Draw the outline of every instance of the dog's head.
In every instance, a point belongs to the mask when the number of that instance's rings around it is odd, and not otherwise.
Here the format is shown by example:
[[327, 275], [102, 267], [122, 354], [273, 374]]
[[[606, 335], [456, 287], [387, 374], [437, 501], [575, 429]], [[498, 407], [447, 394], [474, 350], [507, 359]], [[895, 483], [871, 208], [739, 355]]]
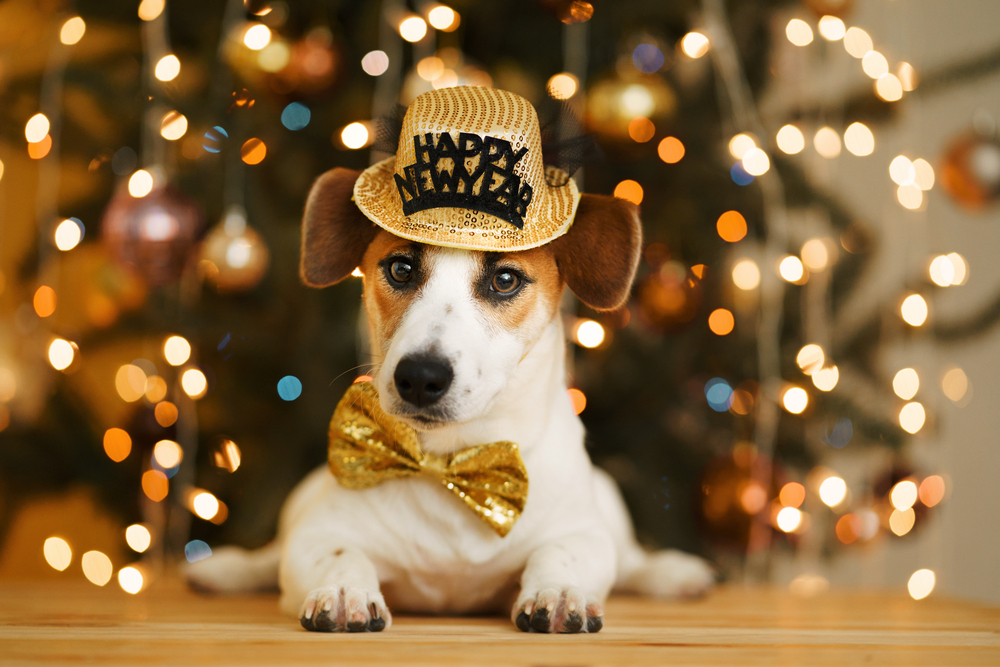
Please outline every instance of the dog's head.
[[301, 274], [304, 283], [321, 288], [342, 281], [358, 266], [364, 275], [364, 296], [375, 347], [382, 359], [374, 378], [384, 410], [421, 430], [474, 419], [485, 413], [507, 385], [508, 379], [556, 314], [562, 290], [566, 283], [584, 303], [598, 310], [613, 310], [623, 305], [629, 294], [641, 250], [641, 229], [636, 207], [623, 199], [583, 194], [573, 224], [567, 233], [541, 248], [518, 252], [500, 253], [454, 249], [417, 243], [390, 234], [370, 222], [350, 200], [359, 172], [336, 168], [318, 178], [307, 201], [303, 222]]

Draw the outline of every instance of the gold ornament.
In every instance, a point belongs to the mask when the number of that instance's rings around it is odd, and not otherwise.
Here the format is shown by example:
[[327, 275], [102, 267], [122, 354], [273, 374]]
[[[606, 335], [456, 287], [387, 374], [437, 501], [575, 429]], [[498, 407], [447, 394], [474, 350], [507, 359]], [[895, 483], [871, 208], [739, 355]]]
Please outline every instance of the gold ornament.
[[222, 223], [211, 230], [204, 240], [201, 255], [202, 263], [200, 267], [203, 277], [213, 283], [221, 293], [241, 292], [253, 288], [261, 281], [267, 270], [269, 263], [269, 251], [261, 236], [246, 224], [245, 213], [241, 207], [233, 206], [227, 212]]
[[379, 405], [377, 390], [369, 381], [351, 386], [338, 404], [330, 424], [328, 457], [330, 470], [342, 487], [349, 489], [367, 489], [389, 480], [423, 474], [439, 479], [442, 485], [457, 496], [501, 537], [506, 536], [524, 509], [528, 490], [527, 472], [516, 443], [502, 441], [469, 447], [447, 455], [423, 452], [414, 429], [385, 413]]

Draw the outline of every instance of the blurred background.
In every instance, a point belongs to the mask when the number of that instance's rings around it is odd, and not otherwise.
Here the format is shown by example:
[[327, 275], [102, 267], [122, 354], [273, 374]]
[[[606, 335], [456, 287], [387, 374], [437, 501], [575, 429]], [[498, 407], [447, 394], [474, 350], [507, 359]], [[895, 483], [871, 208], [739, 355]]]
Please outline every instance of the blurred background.
[[302, 287], [297, 273], [301, 209], [313, 178], [335, 166], [362, 168], [384, 156], [379, 124], [425, 90], [456, 85], [495, 85], [533, 101], [550, 136], [587, 135], [594, 143], [576, 177], [584, 191], [622, 196], [641, 205], [647, 243], [632, 299], [620, 312], [600, 314], [566, 298], [571, 394], [589, 433], [591, 457], [619, 480], [644, 544], [694, 551], [714, 560], [728, 581], [776, 584], [808, 597], [834, 586], [890, 586], [919, 598], [944, 593], [1000, 602], [994, 554], [1000, 551], [1000, 425], [995, 378], [1000, 374], [1000, 147], [996, 124], [1000, 108], [1000, 6], [993, 0], [700, 0], [322, 1], [8, 0], [0, 3], [0, 578], [87, 579], [114, 594], [141, 594], [183, 559], [198, 560], [223, 543], [260, 547], [272, 538], [281, 501], [307, 471], [325, 461], [327, 423], [340, 396], [367, 369], [358, 278], [322, 291]]

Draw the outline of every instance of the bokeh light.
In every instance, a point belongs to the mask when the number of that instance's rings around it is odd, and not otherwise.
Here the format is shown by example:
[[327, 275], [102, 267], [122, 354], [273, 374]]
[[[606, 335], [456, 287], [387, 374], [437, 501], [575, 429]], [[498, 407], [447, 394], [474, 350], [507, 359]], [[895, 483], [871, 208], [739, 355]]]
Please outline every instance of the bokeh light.
[[73, 344], [66, 340], [59, 338], [55, 338], [51, 343], [48, 349], [48, 359], [53, 368], [61, 371], [66, 369], [72, 364], [75, 357], [75, 348]]
[[161, 120], [160, 133], [163, 138], [172, 141], [178, 140], [186, 134], [188, 127], [188, 122], [186, 117], [177, 111], [170, 111], [165, 114]]
[[198, 492], [192, 500], [192, 508], [195, 514], [201, 518], [206, 520], [210, 520], [215, 517], [219, 510], [220, 504], [217, 498], [212, 494], [208, 492]]
[[790, 414], [801, 414], [807, 408], [809, 399], [806, 391], [802, 388], [793, 386], [787, 389], [782, 396], [782, 405]]
[[28, 143], [28, 153], [30, 158], [37, 160], [44, 158], [50, 152], [52, 145], [52, 139], [50, 135], [46, 134], [39, 143]]
[[732, 272], [732, 276], [734, 283], [739, 289], [746, 290], [750, 290], [754, 289], [759, 285], [761, 276], [758, 266], [753, 260], [747, 259], [740, 259], [734, 266]]
[[730, 169], [730, 176], [733, 182], [740, 186], [747, 186], [755, 180], [754, 176], [750, 174], [744, 169], [742, 161], [736, 161]]
[[901, 185], [897, 190], [897, 199], [902, 206], [910, 210], [915, 210], [919, 209], [923, 201], [922, 191], [914, 184], [909, 185]]
[[290, 130], [295, 131], [301, 130], [309, 124], [311, 117], [311, 112], [309, 108], [300, 102], [291, 102], [283, 110], [281, 116], [281, 121], [284, 127]]
[[77, 16], [64, 21], [60, 31], [60, 40], [63, 45], [73, 45], [79, 42], [84, 36], [86, 29], [85, 21], [81, 17]]
[[894, 392], [902, 399], [908, 400], [915, 396], [919, 389], [919, 376], [915, 369], [911, 368], [904, 368], [897, 372], [894, 377], [892, 383]]
[[248, 28], [243, 39], [244, 44], [250, 49], [256, 51], [264, 49], [271, 42], [271, 31], [266, 25], [260, 24], [255, 24]]
[[823, 348], [817, 344], [807, 344], [801, 348], [796, 357], [796, 362], [800, 369], [807, 375], [811, 375], [822, 368], [825, 362], [825, 354]]
[[147, 528], [141, 524], [132, 524], [126, 530], [126, 542], [131, 549], [139, 553], [145, 552], [149, 547], [151, 543], [151, 534]]
[[163, 469], [168, 470], [179, 465], [183, 458], [183, 451], [179, 444], [171, 440], [161, 440], [155, 444], [153, 451], [153, 456], [155, 460]]
[[951, 286], [955, 280], [955, 268], [951, 258], [945, 255], [939, 255], [933, 259], [929, 267], [929, 276], [932, 281], [939, 286], [944, 287]]
[[916, 502], [918, 498], [918, 488], [915, 482], [911, 480], [902, 480], [893, 487], [890, 493], [890, 501], [894, 508], [900, 511], [905, 511], [911, 508]]
[[728, 147], [731, 155], [738, 160], [742, 160], [748, 151], [756, 147], [756, 142], [752, 137], [745, 133], [741, 133], [734, 136], [730, 141]]
[[877, 95], [885, 101], [897, 101], [902, 98], [903, 90], [900, 80], [893, 74], [889, 73], [883, 75], [877, 80], [875, 85]]
[[826, 392], [832, 391], [836, 386], [839, 381], [839, 370], [836, 364], [828, 367], [819, 369], [811, 375], [812, 382], [817, 389]]
[[956, 367], [946, 372], [942, 380], [942, 391], [949, 399], [956, 403], [962, 400], [965, 396], [967, 392], [969, 384], [967, 376], [963, 369]]
[[767, 491], [758, 483], [751, 480], [744, 488], [740, 495], [740, 502], [746, 512], [751, 515], [755, 515], [763, 509], [767, 504]]
[[457, 28], [458, 14], [451, 8], [444, 5], [439, 5], [431, 10], [428, 14], [428, 20], [432, 27], [438, 30], [449, 32]]
[[637, 205], [641, 204], [643, 197], [643, 187], [636, 181], [627, 179], [618, 183], [613, 193], [615, 197], [627, 200]]
[[896, 184], [902, 186], [914, 184], [916, 177], [916, 170], [911, 161], [906, 156], [900, 155], [891, 161], [889, 168], [890, 177]]
[[903, 406], [899, 414], [899, 422], [901, 427], [910, 434], [914, 434], [920, 431], [925, 422], [926, 416], [925, 411], [921, 403], [917, 402], [910, 402]]
[[34, 293], [32, 302], [35, 313], [41, 318], [45, 318], [49, 317], [55, 313], [57, 306], [57, 296], [54, 289], [46, 285], [42, 285]]
[[921, 483], [919, 487], [918, 493], [920, 501], [927, 507], [932, 507], [940, 503], [944, 497], [946, 488], [944, 479], [938, 475], [933, 475], [924, 479]]
[[72, 550], [67, 541], [59, 537], [50, 537], [45, 540], [43, 547], [43, 554], [46, 561], [51, 567], [59, 571], [64, 571], [72, 563]]
[[793, 507], [784, 507], [778, 513], [776, 517], [776, 521], [778, 528], [784, 532], [789, 533], [794, 532], [801, 525], [803, 515], [801, 511]]
[[149, 470], [142, 474], [141, 483], [143, 491], [148, 498], [155, 502], [160, 502], [167, 496], [169, 489], [169, 481], [165, 474], [157, 470]]
[[732, 406], [734, 399], [734, 393], [731, 387], [727, 381], [721, 378], [716, 377], [709, 380], [706, 384], [704, 390], [707, 402], [710, 408], [717, 412], [725, 412]]
[[641, 72], [645, 74], [651, 74], [656, 72], [661, 69], [665, 61], [664, 54], [655, 44], [644, 43], [637, 46], [634, 50], [632, 56], [633, 65]]
[[822, 157], [829, 159], [837, 158], [841, 151], [841, 142], [840, 137], [836, 131], [830, 127], [823, 127], [816, 132], [813, 143], [816, 150]]
[[889, 72], [889, 67], [888, 62], [884, 56], [877, 51], [872, 50], [865, 54], [862, 60], [862, 69], [869, 77], [876, 80], [885, 75]]
[[208, 544], [201, 540], [192, 540], [185, 545], [185, 557], [187, 561], [191, 563], [199, 561], [212, 556], [212, 550]]
[[820, 271], [826, 268], [830, 260], [827, 242], [820, 238], [813, 238], [804, 243], [800, 253], [803, 264], [813, 271]]
[[151, 21], [157, 18], [162, 12], [165, 6], [165, 0], [142, 0], [138, 8], [138, 15], [141, 20], [146, 21]]
[[633, 119], [628, 126], [628, 132], [630, 137], [638, 143], [645, 143], [652, 139], [655, 134], [655, 125], [647, 118], [639, 116]]
[[836, 41], [844, 38], [846, 31], [846, 27], [844, 23], [840, 18], [834, 16], [826, 15], [821, 17], [818, 23], [818, 30], [821, 36], [828, 41]]
[[83, 226], [81, 222], [73, 217], [62, 221], [56, 228], [54, 232], [54, 242], [57, 248], [62, 251], [68, 251], [77, 246], [82, 239], [83, 235]]
[[267, 152], [265, 143], [258, 138], [250, 138], [241, 146], [241, 160], [248, 165], [256, 165], [263, 161]]
[[779, 500], [781, 504], [787, 507], [797, 508], [801, 506], [805, 499], [806, 495], [806, 491], [804, 486], [796, 482], [789, 482], [782, 487], [779, 494]]
[[81, 559], [81, 564], [85, 577], [92, 583], [99, 586], [105, 586], [110, 580], [113, 573], [113, 567], [110, 559], [103, 553], [99, 551], [93, 550], [84, 553]]
[[288, 375], [281, 378], [277, 384], [277, 391], [282, 400], [289, 401], [295, 400], [302, 394], [302, 383], [296, 376]]
[[787, 25], [785, 30], [786, 36], [791, 43], [797, 46], [805, 46], [811, 43], [814, 38], [813, 32], [808, 23], [799, 19], [791, 19]]
[[845, 481], [841, 478], [837, 476], [829, 476], [819, 485], [819, 495], [823, 503], [830, 507], [835, 507], [841, 503], [845, 498], [847, 494], [847, 487]]
[[850, 125], [845, 132], [844, 137], [844, 144], [850, 153], [857, 156], [867, 156], [873, 153], [875, 146], [874, 136], [870, 129], [864, 124], [859, 122], [855, 122]]
[[110, 459], [115, 462], [120, 462], [127, 458], [131, 451], [132, 445], [131, 438], [127, 432], [119, 428], [108, 428], [104, 435], [103, 444], [105, 452]]
[[934, 170], [931, 164], [922, 158], [918, 158], [912, 162], [914, 173], [914, 184], [923, 191], [927, 191], [933, 188], [935, 181], [935, 175]]
[[795, 125], [787, 124], [780, 129], [776, 136], [776, 141], [780, 150], [787, 154], [797, 154], [803, 150], [805, 145], [805, 140], [801, 131]]
[[387, 71], [389, 64], [389, 59], [386, 53], [380, 50], [374, 50], [366, 54], [362, 59], [361, 63], [363, 71], [370, 76], [379, 76], [383, 74]]
[[118, 582], [121, 588], [126, 592], [134, 595], [141, 591], [143, 584], [143, 578], [141, 573], [136, 567], [128, 566], [119, 570], [118, 577]]
[[407, 41], [413, 43], [417, 42], [424, 38], [427, 32], [427, 24], [421, 17], [413, 16], [402, 21], [399, 25], [399, 32], [402, 38]]
[[153, 187], [154, 181], [151, 173], [143, 169], [139, 169], [130, 178], [128, 182], [128, 188], [130, 195], [136, 198], [140, 198], [144, 197], [150, 193]]
[[910, 532], [915, 523], [915, 511], [911, 508], [903, 510], [894, 509], [890, 515], [889, 520], [889, 526], [891, 531], [898, 536], [903, 536]]
[[156, 404], [154, 411], [154, 416], [158, 424], [162, 427], [166, 428], [176, 423], [178, 416], [178, 408], [171, 402], [167, 401], [163, 401]]
[[928, 307], [926, 302], [923, 297], [917, 294], [912, 294], [902, 301], [900, 312], [904, 321], [914, 327], [921, 326], [926, 320], [928, 316]]
[[721, 336], [727, 335], [733, 331], [735, 322], [732, 312], [724, 308], [720, 308], [715, 310], [709, 315], [708, 324], [711, 331], [715, 334]]
[[724, 213], [718, 218], [716, 226], [719, 236], [724, 240], [731, 243], [737, 242], [743, 239], [747, 233], [747, 224], [745, 219], [738, 211], [731, 210]]
[[909, 92], [915, 90], [919, 82], [919, 79], [913, 66], [907, 62], [900, 62], [897, 68], [896, 76], [899, 80], [904, 91]]
[[857, 514], [849, 513], [840, 517], [835, 526], [835, 532], [839, 540], [844, 544], [850, 544], [857, 540], [862, 527], [862, 520]]
[[605, 338], [605, 331], [601, 324], [593, 320], [583, 320], [577, 326], [574, 333], [575, 342], [586, 348], [595, 348], [601, 345]]
[[173, 366], [179, 366], [185, 363], [190, 357], [191, 351], [191, 347], [189, 343], [184, 337], [174, 335], [169, 337], [165, 340], [163, 350], [164, 356], [168, 363]]
[[930, 595], [934, 588], [936, 582], [935, 573], [929, 569], [920, 569], [913, 573], [910, 578], [907, 585], [908, 591], [911, 597], [915, 600], [920, 600], [925, 598]]
[[780, 263], [778, 268], [780, 276], [788, 282], [794, 283], [802, 280], [804, 273], [804, 268], [802, 263], [796, 256], [788, 255]]
[[222, 468], [231, 473], [236, 471], [239, 467], [241, 462], [241, 452], [237, 444], [231, 440], [227, 439], [223, 439], [219, 444], [213, 453], [213, 461], [216, 467]]
[[369, 135], [367, 127], [363, 124], [359, 122], [354, 122], [344, 127], [341, 133], [341, 140], [346, 147], [350, 149], [358, 149], [363, 147], [368, 143]]
[[[419, 76], [426, 81], [433, 81], [442, 75], [445, 69], [444, 61], [440, 58], [435, 56], [431, 56], [421, 59], [417, 64], [416, 69]], [[551, 87], [551, 78], [550, 80], [550, 89]]]
[[181, 377], [181, 384], [182, 388], [187, 395], [194, 399], [202, 398], [207, 390], [207, 379], [203, 372], [197, 369], [192, 368], [185, 371]]
[[747, 151], [743, 157], [742, 162], [743, 167], [746, 172], [753, 176], [758, 176], [762, 175], [768, 171], [770, 167], [770, 162], [768, 156], [762, 149], [754, 147]]
[[680, 161], [685, 156], [685, 148], [682, 142], [675, 137], [670, 136], [662, 139], [658, 146], [658, 154], [661, 160], [668, 164], [674, 164]]
[[695, 59], [700, 58], [708, 52], [710, 45], [708, 38], [700, 32], [693, 31], [686, 34], [681, 41], [681, 50], [688, 56]]
[[156, 64], [154, 70], [154, 74], [157, 79], [164, 82], [172, 81], [180, 74], [181, 64], [178, 58], [175, 55], [171, 54], [161, 58]]
[[125, 364], [118, 368], [115, 379], [115, 387], [120, 397], [127, 402], [134, 402], [142, 398], [145, 392], [148, 377], [141, 367], [131, 364]]
[[873, 43], [871, 38], [866, 31], [856, 27], [851, 27], [846, 32], [844, 36], [844, 46], [846, 51], [852, 56], [858, 59], [862, 59], [868, 52], [873, 50]]
[[284, 42], [278, 41], [273, 41], [258, 53], [257, 63], [264, 71], [273, 73], [282, 71], [289, 63], [291, 59], [291, 50]]
[[50, 123], [47, 117], [42, 113], [37, 113], [28, 120], [25, 127], [25, 137], [29, 143], [37, 143], [42, 141], [48, 134], [50, 127]]
[[581, 390], [574, 388], [568, 388], [568, 394], [575, 416], [582, 413], [586, 406], [586, 396]]
[[166, 396], [168, 389], [166, 382], [163, 378], [155, 375], [148, 378], [145, 390], [145, 394], [146, 400], [152, 404], [156, 404], [163, 400]]

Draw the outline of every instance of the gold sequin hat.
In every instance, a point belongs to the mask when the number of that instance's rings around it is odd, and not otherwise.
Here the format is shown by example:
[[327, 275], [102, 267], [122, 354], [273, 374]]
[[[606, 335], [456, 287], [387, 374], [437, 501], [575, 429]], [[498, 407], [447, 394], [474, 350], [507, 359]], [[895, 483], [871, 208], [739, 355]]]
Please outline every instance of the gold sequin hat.
[[572, 223], [579, 200], [578, 186], [564, 171], [544, 165], [538, 117], [532, 105], [520, 96], [497, 89], [470, 86], [437, 89], [418, 96], [405, 112], [396, 155], [365, 169], [354, 185], [354, 200], [359, 209], [376, 224], [395, 235], [422, 243], [487, 251], [519, 251], [541, 246], [564, 234]]

